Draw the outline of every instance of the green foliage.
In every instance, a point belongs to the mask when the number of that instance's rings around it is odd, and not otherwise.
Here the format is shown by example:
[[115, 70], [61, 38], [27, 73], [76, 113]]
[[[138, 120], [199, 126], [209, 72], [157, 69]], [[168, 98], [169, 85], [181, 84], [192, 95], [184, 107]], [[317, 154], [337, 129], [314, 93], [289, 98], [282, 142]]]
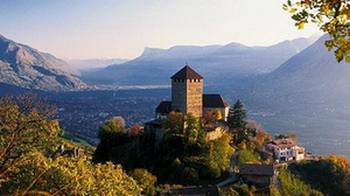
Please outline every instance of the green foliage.
[[[111, 163], [93, 165], [89, 157], [84, 155], [78, 158], [61, 155], [57, 149], [61, 144], [65, 144], [66, 140], [60, 138], [61, 131], [57, 122], [46, 117], [50, 113], [41, 107], [31, 105], [33, 98], [29, 97], [17, 102], [9, 98], [4, 98], [0, 99], [0, 128], [1, 132], [0, 139], [0, 195], [136, 195], [140, 194], [140, 189], [134, 180], [126, 175], [120, 166], [115, 165]], [[74, 145], [70, 141], [67, 145]]]
[[121, 168], [110, 163], [104, 164], [92, 165], [90, 161], [86, 157], [74, 158], [61, 156], [55, 159], [49, 159], [39, 152], [34, 152], [24, 155], [16, 169], [17, 170], [12, 170], [7, 174], [13, 178], [2, 185], [1, 192], [4, 193], [14, 193], [29, 194], [38, 191], [61, 195], [113, 195], [117, 194], [126, 195], [132, 195], [140, 193], [140, 190], [134, 180], [126, 175]]
[[222, 188], [220, 190], [220, 195], [223, 196], [239, 196], [239, 192], [238, 192], [233, 188], [235, 187], [230, 186], [232, 187], [228, 187]]
[[[34, 151], [38, 151], [46, 156], [51, 156], [56, 152], [56, 147], [59, 143], [57, 138], [62, 133], [57, 121], [47, 119], [45, 115], [50, 113], [52, 111], [45, 111], [40, 108], [35, 108], [32, 103], [32, 97], [23, 96], [16, 100], [9, 97], [0, 99], [0, 128], [1, 132], [0, 139], [0, 183], [9, 180], [7, 174], [11, 171], [17, 168], [26, 153]], [[25, 105], [26, 107], [21, 107], [21, 105]]]
[[187, 142], [192, 144], [196, 142], [198, 138], [198, 135], [200, 131], [201, 126], [200, 125], [199, 119], [198, 119], [191, 115], [186, 115], [185, 118], [185, 137], [187, 138]]
[[330, 39], [325, 42], [326, 47], [330, 50], [334, 49], [334, 51], [337, 61], [339, 62], [345, 59], [347, 63], [350, 62], [350, 4], [348, 0], [288, 0], [286, 4], [283, 5], [283, 9], [287, 11], [292, 14], [292, 18], [295, 22], [295, 24], [299, 29], [303, 29], [306, 23], [315, 23], [319, 25], [320, 29], [330, 35]]
[[224, 189], [220, 189], [220, 195], [227, 196], [235, 196], [242, 195], [248, 196], [252, 196], [256, 195], [254, 194], [256, 190], [255, 187], [250, 187], [246, 184], [242, 184], [240, 185], [235, 185], [223, 188]]
[[228, 121], [228, 124], [231, 129], [244, 129], [247, 123], [246, 121], [247, 115], [243, 105], [240, 100], [237, 100], [233, 107], [231, 108], [230, 108], [227, 121]]
[[313, 189], [307, 184], [288, 171], [281, 171], [278, 177], [279, 185], [280, 186], [279, 191], [281, 195], [290, 196], [311, 196], [309, 195], [319, 196], [323, 195], [322, 193], [318, 191]]
[[155, 195], [156, 193], [156, 191], [155, 184], [157, 180], [158, 179], [145, 169], [137, 168], [138, 169], [134, 169], [131, 173], [131, 176], [135, 179], [143, 190], [145, 194], [150, 195]]
[[231, 138], [228, 134], [224, 134], [221, 138], [209, 142], [209, 159], [210, 161], [215, 163], [218, 168], [222, 171], [229, 167], [230, 165], [230, 160], [231, 156], [234, 152], [234, 149], [231, 147], [230, 142]]
[[101, 126], [98, 134], [100, 141], [99, 145], [97, 147], [93, 157], [94, 161], [95, 162], [99, 162], [103, 163], [107, 161], [110, 153], [111, 148], [115, 146], [121, 146], [127, 144], [132, 136], [127, 133], [125, 129], [125, 124], [124, 120], [120, 117], [113, 117], [107, 121]]
[[125, 123], [123, 118], [119, 117], [114, 117], [110, 119], [107, 122], [101, 126], [98, 136], [100, 140], [113, 140], [114, 137], [119, 134], [125, 133]]
[[244, 150], [240, 150], [238, 154], [238, 164], [249, 163], [260, 163], [261, 159], [260, 161], [260, 156], [252, 150], [250, 149], [246, 149]]
[[299, 164], [294, 164], [289, 167], [290, 170], [297, 175], [306, 182], [308, 182], [312, 187], [316, 188], [324, 193], [328, 195], [346, 195], [350, 193], [350, 166], [349, 161], [341, 157], [331, 156], [331, 157], [317, 161], [305, 161]]
[[165, 128], [169, 130], [174, 133], [176, 133], [183, 134], [184, 128], [184, 115], [182, 113], [178, 112], [170, 112], [165, 123]]
[[156, 136], [152, 134], [141, 134], [135, 137], [127, 135], [123, 142], [109, 142], [102, 139], [95, 152], [96, 162], [100, 162], [111, 161], [122, 164], [126, 169], [131, 170], [135, 168], [144, 168], [150, 171], [156, 175], [159, 183], [184, 184], [197, 184], [206, 183], [209, 181], [213, 181], [222, 176], [222, 174], [230, 165], [230, 158], [234, 150], [230, 145], [231, 137], [226, 134], [216, 140], [210, 141], [206, 141], [206, 131], [201, 120], [190, 115], [183, 116], [182, 114], [173, 112], [164, 123], [165, 130], [162, 133], [161, 140], [155, 141]]

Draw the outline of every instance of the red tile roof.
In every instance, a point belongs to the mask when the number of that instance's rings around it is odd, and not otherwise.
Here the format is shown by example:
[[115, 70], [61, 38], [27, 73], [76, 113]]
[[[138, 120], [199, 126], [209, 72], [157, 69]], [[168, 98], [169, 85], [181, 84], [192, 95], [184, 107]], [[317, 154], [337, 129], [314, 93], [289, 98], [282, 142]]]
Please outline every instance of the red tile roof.
[[202, 79], [204, 78], [195, 71], [188, 65], [187, 65], [184, 67], [179, 71], [172, 76], [171, 79]]

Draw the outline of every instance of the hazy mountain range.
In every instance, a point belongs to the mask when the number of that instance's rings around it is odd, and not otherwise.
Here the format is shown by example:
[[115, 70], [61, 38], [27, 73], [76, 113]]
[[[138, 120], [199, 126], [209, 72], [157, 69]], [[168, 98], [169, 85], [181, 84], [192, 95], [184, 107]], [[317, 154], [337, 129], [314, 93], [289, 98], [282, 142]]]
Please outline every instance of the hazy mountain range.
[[[215, 45], [202, 47], [194, 46], [177, 46], [166, 50], [146, 48], [141, 56], [131, 61], [101, 69], [82, 76], [88, 82], [98, 82], [106, 84], [169, 84], [169, 77], [187, 62], [206, 78], [205, 92], [221, 93], [231, 104], [237, 97], [241, 99], [246, 106], [250, 117], [263, 124], [265, 128], [273, 133], [289, 132], [295, 130], [301, 144], [317, 153], [329, 153], [333, 152], [349, 155], [350, 141], [349, 129], [350, 125], [350, 74], [350, 64], [343, 62], [338, 64], [332, 52], [327, 51], [323, 42], [328, 38], [324, 36], [310, 45], [313, 40], [303, 38], [284, 42], [268, 47], [249, 47], [234, 43], [223, 46]], [[103, 122], [101, 115], [109, 111], [110, 115], [123, 115], [129, 123], [140, 122], [153, 116], [153, 109], [159, 100], [169, 98], [169, 91], [165, 90], [126, 91], [122, 97], [122, 91], [91, 91], [68, 94], [63, 93], [47, 95], [60, 107], [66, 108], [62, 116], [73, 120], [63, 121], [64, 125], [83, 136], [88, 129], [92, 138], [96, 127], [84, 127], [84, 130], [78, 130], [82, 123], [87, 125], [91, 120], [91, 114], [96, 113], [93, 117]], [[83, 83], [74, 75], [67, 64], [51, 55], [45, 54], [22, 44], [18, 44], [2, 37], [0, 47], [1, 54], [0, 69], [0, 81], [11, 85], [0, 84], [0, 94], [7, 92], [27, 92], [23, 89], [16, 89], [16, 86], [46, 90], [71, 89]], [[56, 78], [62, 75], [67, 78], [73, 78], [73, 85], [62, 83]], [[73, 103], [78, 108], [70, 112], [67, 108], [71, 108]], [[124, 103], [116, 108], [116, 103]], [[42, 70], [50, 70], [49, 74]], [[139, 109], [144, 109], [141, 115]]]
[[273, 72], [244, 80], [223, 90], [229, 97], [230, 95], [243, 99], [247, 105], [252, 117], [256, 119], [263, 124], [265, 128], [274, 132], [285, 132], [296, 131], [299, 137], [299, 141], [309, 149], [312, 149], [317, 152], [330, 153], [335, 152], [342, 154], [350, 155], [350, 136], [349, 132], [350, 122], [350, 64], [345, 62], [340, 63], [336, 62], [333, 52], [329, 52], [325, 47], [324, 42], [327, 38], [326, 34], [309, 47], [294, 56], [280, 66]]
[[92, 59], [65, 59], [65, 61], [75, 69], [80, 71], [84, 71], [92, 69], [101, 69], [113, 64], [120, 64], [124, 63], [128, 61], [128, 59], [114, 58], [96, 58]]
[[85, 84], [79, 79], [75, 70], [65, 62], [57, 58], [50, 54], [41, 52], [28, 46], [10, 40], [0, 35], [0, 82], [33, 89], [54, 90], [54, 91], [61, 90], [65, 90], [80, 89], [85, 87]]
[[219, 80], [230, 79], [235, 79], [258, 74], [270, 72], [294, 55], [301, 51], [312, 43], [316, 39], [312, 38], [300, 38], [289, 41], [284, 41], [274, 45], [266, 47], [256, 46], [258, 47], [251, 47], [236, 43], [232, 43], [225, 45], [195, 46], [175, 46], [168, 49], [146, 48], [141, 56], [122, 64], [108, 66], [107, 68], [83, 74], [82, 79], [88, 83], [107, 84], [132, 85], [149, 84], [168, 84], [170, 76], [185, 64], [188, 63], [206, 78], [207, 84], [211, 84]]

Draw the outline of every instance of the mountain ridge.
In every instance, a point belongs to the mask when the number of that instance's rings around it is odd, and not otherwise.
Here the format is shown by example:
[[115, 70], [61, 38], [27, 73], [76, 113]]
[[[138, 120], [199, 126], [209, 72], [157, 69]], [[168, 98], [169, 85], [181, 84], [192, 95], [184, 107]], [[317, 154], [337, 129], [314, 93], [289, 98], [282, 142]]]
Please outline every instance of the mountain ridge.
[[[313, 40], [306, 38], [302, 38], [286, 42], [281, 42], [271, 46], [261, 47], [254, 46], [250, 47], [234, 42], [224, 45], [193, 46], [185, 45], [174, 46], [167, 49], [152, 48], [146, 47], [142, 54], [138, 57], [125, 63], [116, 65], [110, 65], [104, 69], [93, 72], [83, 74], [82, 79], [88, 83], [125, 85], [146, 84], [167, 84], [169, 75], [187, 63], [192, 66], [207, 78], [206, 82], [210, 85], [219, 79], [227, 79], [232, 78], [236, 79], [256, 74], [270, 72], [292, 56], [309, 45]], [[213, 68], [217, 71], [215, 73], [211, 72]]]
[[1, 35], [0, 38], [0, 82], [15, 85], [22, 87], [31, 89], [50, 90], [56, 91], [63, 90], [68, 90], [85, 88], [87, 86], [77, 77], [77, 72], [73, 69], [65, 62], [48, 53], [45, 53], [31, 47], [11, 40]]

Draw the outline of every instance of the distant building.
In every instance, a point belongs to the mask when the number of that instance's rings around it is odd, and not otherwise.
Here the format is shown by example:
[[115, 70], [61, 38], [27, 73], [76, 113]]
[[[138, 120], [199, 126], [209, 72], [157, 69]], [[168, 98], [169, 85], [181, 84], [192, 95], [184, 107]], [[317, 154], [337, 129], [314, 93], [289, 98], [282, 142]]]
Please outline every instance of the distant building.
[[263, 187], [267, 187], [275, 183], [277, 179], [277, 174], [278, 176], [277, 170], [274, 165], [270, 164], [269, 165], [259, 164], [241, 164], [239, 167], [239, 175], [242, 181], [245, 183], [252, 185]]
[[279, 139], [273, 140], [266, 145], [265, 150], [268, 152], [272, 153], [275, 160], [281, 162], [296, 161], [300, 161], [304, 159], [305, 157], [305, 150], [304, 148], [297, 145], [296, 141], [290, 138], [281, 138], [283, 139]]
[[186, 65], [186, 66], [176, 73], [171, 77], [172, 82], [171, 87], [172, 97], [172, 101], [163, 101], [157, 106], [156, 111], [156, 116], [158, 119], [162, 119], [166, 118], [167, 114], [172, 111], [176, 111], [184, 113], [190, 113], [196, 117], [202, 117], [204, 113], [211, 111], [214, 112], [220, 112], [226, 121], [228, 115], [229, 109], [229, 104], [223, 99], [221, 95], [217, 94], [203, 94], [203, 77], [193, 70], [190, 66]]

